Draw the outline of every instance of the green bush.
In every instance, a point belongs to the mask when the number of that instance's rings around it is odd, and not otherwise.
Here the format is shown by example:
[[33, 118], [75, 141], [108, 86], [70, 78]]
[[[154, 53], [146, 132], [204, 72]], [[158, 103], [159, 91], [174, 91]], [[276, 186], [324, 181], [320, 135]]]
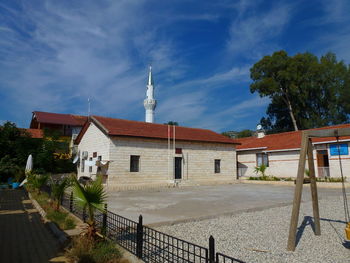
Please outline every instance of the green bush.
[[98, 263], [108, 263], [112, 261], [110, 260], [122, 258], [122, 255], [120, 251], [119, 251], [114, 243], [110, 241], [101, 241], [103, 242], [98, 242], [94, 248], [93, 247], [92, 253], [94, 260]]
[[281, 181], [281, 179], [277, 177], [273, 176], [268, 176], [264, 175], [266, 176], [250, 177], [249, 176], [248, 180], [253, 180], [268, 181]]
[[71, 218], [67, 212], [58, 211], [50, 207], [47, 211], [47, 218], [52, 221], [56, 223], [61, 229], [66, 230], [70, 229], [74, 229], [76, 225], [75, 222], [75, 221], [72, 217]]
[[74, 229], [76, 225], [75, 222], [75, 220], [70, 217], [68, 217], [65, 219], [64, 226], [64, 230]]
[[88, 263], [88, 262], [103, 263], [110, 263], [129, 262], [122, 259], [122, 254], [113, 242], [105, 240], [95, 241], [84, 236], [78, 236], [80, 237], [73, 238], [70, 249], [66, 253], [67, 257], [75, 262]]
[[64, 223], [68, 214], [63, 212], [50, 209], [51, 210], [47, 211], [47, 218], [50, 220], [55, 222], [59, 225], [65, 224]]

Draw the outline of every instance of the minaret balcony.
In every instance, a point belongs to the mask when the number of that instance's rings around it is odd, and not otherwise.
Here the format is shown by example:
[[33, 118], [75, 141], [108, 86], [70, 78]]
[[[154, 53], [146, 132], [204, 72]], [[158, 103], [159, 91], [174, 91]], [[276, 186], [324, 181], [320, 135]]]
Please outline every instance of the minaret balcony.
[[147, 109], [154, 109], [156, 107], [157, 101], [154, 99], [145, 99], [144, 102], [144, 107]]

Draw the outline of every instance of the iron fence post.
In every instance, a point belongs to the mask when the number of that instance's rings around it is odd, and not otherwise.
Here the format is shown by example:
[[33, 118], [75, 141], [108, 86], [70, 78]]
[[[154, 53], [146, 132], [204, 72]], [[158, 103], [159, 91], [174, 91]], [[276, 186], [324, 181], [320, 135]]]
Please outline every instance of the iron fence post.
[[70, 212], [73, 212], [73, 192], [71, 192], [69, 202], [69, 208]]
[[143, 241], [143, 219], [141, 214], [139, 217], [139, 221], [137, 225], [137, 229], [136, 244], [136, 254], [138, 258], [142, 259]]
[[103, 216], [102, 225], [102, 232], [105, 236], [107, 233], [107, 202], [104, 206]]
[[215, 240], [212, 235], [209, 238], [209, 263], [215, 263]]

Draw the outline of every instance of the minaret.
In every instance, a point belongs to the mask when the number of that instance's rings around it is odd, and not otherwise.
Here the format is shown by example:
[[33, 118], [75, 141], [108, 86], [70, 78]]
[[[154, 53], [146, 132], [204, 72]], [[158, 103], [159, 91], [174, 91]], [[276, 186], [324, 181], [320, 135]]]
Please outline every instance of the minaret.
[[154, 90], [152, 74], [152, 68], [150, 65], [149, 70], [149, 74], [147, 87], [146, 98], [144, 101], [145, 113], [145, 122], [153, 123], [154, 121], [154, 110], [156, 107], [157, 102], [154, 98]]

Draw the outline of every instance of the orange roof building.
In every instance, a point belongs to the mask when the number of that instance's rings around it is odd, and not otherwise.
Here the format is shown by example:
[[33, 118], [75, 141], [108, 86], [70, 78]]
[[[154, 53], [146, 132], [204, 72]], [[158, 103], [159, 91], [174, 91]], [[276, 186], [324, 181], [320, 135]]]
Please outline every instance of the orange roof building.
[[32, 119], [30, 125], [30, 129], [48, 129], [58, 131], [61, 136], [72, 136], [72, 134], [78, 134], [86, 121], [87, 121], [87, 117], [78, 115], [43, 112], [39, 111], [34, 111], [32, 115]]
[[[257, 176], [254, 172], [255, 167], [264, 164], [268, 166], [266, 173], [277, 177], [296, 177], [300, 151], [302, 131], [292, 131], [283, 133], [236, 139], [241, 144], [237, 146], [237, 160], [238, 172], [240, 176]], [[313, 138], [312, 142], [314, 146], [314, 156], [316, 172], [319, 177], [323, 177], [327, 176], [336, 177], [340, 176], [339, 169], [339, 159], [336, 148], [339, 143], [341, 150], [341, 157], [346, 170], [350, 175], [350, 160], [349, 149], [350, 136], [346, 136], [337, 138], [333, 137], [321, 138]], [[337, 125], [319, 128], [310, 130], [334, 129], [343, 128], [350, 128], [350, 124]]]
[[[146, 187], [158, 185], [167, 185], [177, 183], [199, 184], [205, 182], [225, 183], [236, 181], [236, 149], [238, 142], [210, 130], [150, 123], [102, 117], [98, 116], [91, 116], [90, 121], [86, 123], [77, 137], [75, 142], [78, 146], [79, 159], [78, 177], [83, 176], [93, 177], [100, 173], [104, 174], [108, 188], [125, 188]], [[102, 172], [101, 164], [107, 165]]]

